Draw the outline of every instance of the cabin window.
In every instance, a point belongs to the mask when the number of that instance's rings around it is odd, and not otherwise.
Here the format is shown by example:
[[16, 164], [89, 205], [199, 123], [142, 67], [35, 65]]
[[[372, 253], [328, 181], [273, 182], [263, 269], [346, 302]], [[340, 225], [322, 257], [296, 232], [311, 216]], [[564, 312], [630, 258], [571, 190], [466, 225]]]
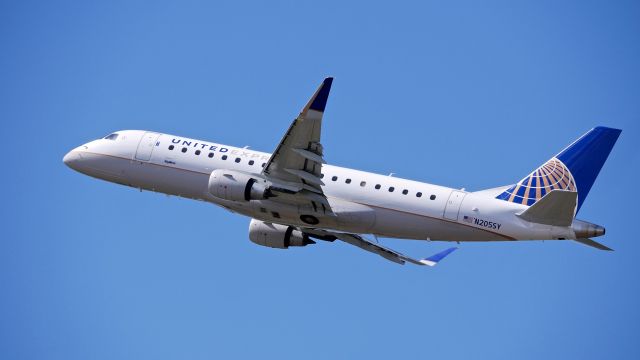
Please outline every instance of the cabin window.
[[195, 155], [200, 155], [201, 151], [202, 150], [196, 150], [195, 153]]
[[421, 197], [422, 195], [422, 193], [421, 192], [417, 192], [416, 195], [416, 197]]
[[226, 160], [227, 159], [227, 155], [223, 155], [222, 158], [222, 160]]
[[375, 189], [380, 189], [381, 187], [381, 185], [380, 184], [376, 184], [375, 187]]
[[181, 149], [182, 153], [186, 153], [187, 152], [187, 148], [185, 147], [184, 147]]
[[320, 176], [321, 179], [324, 178], [324, 173], [321, 173]]
[[261, 166], [263, 169], [266, 165], [266, 163], [262, 163]]
[[213, 158], [214, 154], [213, 152], [210, 152], [208, 155], [209, 158]]
[[275, 218], [280, 218], [280, 214], [277, 212], [272, 212], [272, 216]]
[[333, 176], [331, 180], [333, 181], [337, 181], [338, 177], [337, 176]]
[[174, 149], [174, 145], [170, 145], [168, 148], [169, 150], [173, 150]]
[[436, 195], [431, 195], [430, 198], [430, 200], [435, 200], [436, 199]]
[[351, 179], [346, 179], [345, 182], [346, 184], [350, 184], [351, 183]]
[[361, 181], [360, 184], [361, 187], [364, 187], [366, 185], [366, 181]]
[[395, 188], [393, 187], [389, 187], [388, 191], [390, 192], [394, 192]]
[[254, 165], [254, 160], [251, 160], [247, 163], [250, 165]]
[[407, 195], [408, 194], [408, 190], [406, 189], [405, 188], [402, 192], [403, 195]]
[[241, 159], [240, 158], [236, 158], [235, 161], [236, 163], [240, 163]]

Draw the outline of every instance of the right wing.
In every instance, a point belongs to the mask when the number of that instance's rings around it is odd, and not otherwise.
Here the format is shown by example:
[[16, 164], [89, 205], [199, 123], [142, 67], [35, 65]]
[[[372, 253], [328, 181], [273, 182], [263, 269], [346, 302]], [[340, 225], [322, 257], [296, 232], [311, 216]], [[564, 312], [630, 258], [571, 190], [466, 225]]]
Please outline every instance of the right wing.
[[436, 266], [438, 262], [457, 249], [457, 247], [452, 247], [427, 258], [419, 259], [415, 259], [383, 246], [368, 240], [357, 234], [345, 233], [316, 229], [303, 229], [303, 232], [313, 237], [315, 235], [320, 239], [335, 238], [347, 243], [378, 255], [388, 260], [403, 265], [406, 261], [418, 265]]

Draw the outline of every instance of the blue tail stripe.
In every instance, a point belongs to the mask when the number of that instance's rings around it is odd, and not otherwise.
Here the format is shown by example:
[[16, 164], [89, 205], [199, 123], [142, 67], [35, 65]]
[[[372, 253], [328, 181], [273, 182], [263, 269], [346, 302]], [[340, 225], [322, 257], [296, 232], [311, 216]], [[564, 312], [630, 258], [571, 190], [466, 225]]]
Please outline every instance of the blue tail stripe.
[[556, 157], [565, 164], [573, 176], [576, 183], [578, 194], [578, 211], [588, 194], [596, 178], [609, 155], [621, 132], [621, 129], [616, 129], [604, 127], [596, 127], [559, 153]]

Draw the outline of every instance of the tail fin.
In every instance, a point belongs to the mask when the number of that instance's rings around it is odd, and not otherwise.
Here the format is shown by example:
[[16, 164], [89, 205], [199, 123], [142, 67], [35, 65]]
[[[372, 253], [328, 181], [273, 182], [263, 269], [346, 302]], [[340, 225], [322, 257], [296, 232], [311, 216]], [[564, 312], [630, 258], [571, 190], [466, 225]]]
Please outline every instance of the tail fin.
[[577, 192], [577, 213], [582, 205], [603, 165], [612, 149], [622, 130], [604, 127], [596, 127], [589, 131], [529, 175], [497, 196], [495, 198], [530, 206], [534, 204], [552, 190], [564, 190]]

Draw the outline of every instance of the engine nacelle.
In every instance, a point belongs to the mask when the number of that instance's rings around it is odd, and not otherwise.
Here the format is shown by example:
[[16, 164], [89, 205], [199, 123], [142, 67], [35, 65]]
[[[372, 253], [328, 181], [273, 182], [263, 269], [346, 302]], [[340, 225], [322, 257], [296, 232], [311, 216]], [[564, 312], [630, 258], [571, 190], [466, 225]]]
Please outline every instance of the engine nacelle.
[[249, 174], [233, 170], [217, 169], [212, 172], [209, 179], [208, 187], [208, 191], [214, 196], [222, 199], [234, 201], [245, 201], [266, 199], [268, 196], [268, 190], [265, 180]]
[[291, 246], [305, 246], [309, 244], [315, 244], [314, 240], [310, 240], [308, 236], [304, 234], [299, 230], [291, 226], [269, 223], [254, 219], [252, 219], [249, 226], [249, 237], [251, 241], [259, 245], [275, 248], [285, 249]]

